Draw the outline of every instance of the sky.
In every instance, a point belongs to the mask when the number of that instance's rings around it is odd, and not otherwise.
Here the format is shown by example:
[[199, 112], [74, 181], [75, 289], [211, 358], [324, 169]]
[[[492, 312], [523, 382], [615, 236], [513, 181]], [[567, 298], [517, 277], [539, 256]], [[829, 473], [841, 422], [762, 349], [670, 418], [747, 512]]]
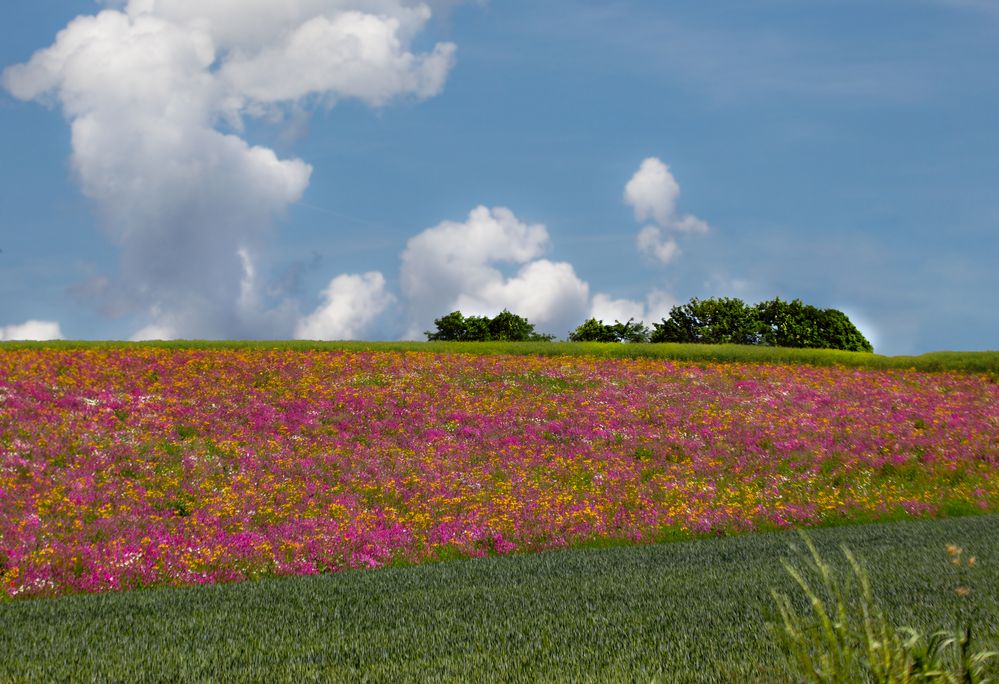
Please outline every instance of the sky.
[[506, 307], [560, 338], [588, 318], [657, 321], [690, 298], [738, 297], [750, 304], [778, 297], [845, 311], [882, 354], [999, 348], [999, 0], [690, 0], [297, 0], [65, 0], [4, 3], [0, 24], [0, 339], [420, 339], [444, 313], [494, 315]]

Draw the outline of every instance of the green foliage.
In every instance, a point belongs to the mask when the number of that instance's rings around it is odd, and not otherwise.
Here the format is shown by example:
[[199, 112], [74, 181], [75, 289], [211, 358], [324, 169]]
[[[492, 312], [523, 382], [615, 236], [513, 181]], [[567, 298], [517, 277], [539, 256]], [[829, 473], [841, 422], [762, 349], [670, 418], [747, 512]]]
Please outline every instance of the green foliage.
[[569, 342], [626, 342], [637, 343], [649, 341], [649, 329], [641, 322], [635, 322], [632, 317], [625, 323], [615, 320], [614, 324], [606, 324], [591, 317], [568, 335]]
[[513, 341], [552, 340], [552, 336], [539, 335], [535, 332], [534, 325], [529, 323], [527, 319], [516, 315], [505, 309], [488, 321], [488, 336], [484, 341], [494, 340], [499, 341]]
[[[0, 601], [0, 682], [97, 681], [260, 682], [385, 681], [796, 682], [794, 669], [763, 626], [773, 611], [768, 587], [790, 596], [800, 611], [807, 608], [793, 579], [781, 571], [780, 559], [793, 532], [780, 532], [651, 545], [596, 548], [443, 562], [436, 564], [181, 589], [166, 588], [53, 599]], [[926, 631], [951, 618], [962, 599], [953, 593], [953, 579], [940, 574], [939, 550], [952, 539], [975, 539], [979, 587], [993, 588], [999, 580], [999, 515], [823, 529], [810, 533], [818, 552], [829, 556], [842, 544], [860, 550], [871, 563], [871, 585], [888, 620]], [[999, 615], [999, 591], [971, 593], [983, 615]], [[977, 639], [996, 639], [999, 622], [983, 620]]]
[[702, 300], [695, 298], [686, 304], [672, 307], [669, 318], [655, 324], [649, 341], [656, 342], [756, 345], [761, 343], [763, 329], [753, 310], [739, 298], [714, 298]]
[[778, 298], [751, 306], [736, 298], [715, 298], [700, 300], [694, 298], [689, 303], [671, 308], [669, 318], [655, 324], [649, 341], [655, 342], [758, 345], [794, 348], [832, 349], [849, 351], [872, 352], [873, 348], [845, 314], [835, 309], [820, 309], [803, 303], [797, 299], [787, 303]]
[[520, 342], [531, 341], [551, 341], [553, 336], [536, 333], [533, 325], [525, 318], [514, 314], [505, 309], [493, 318], [482, 316], [463, 316], [459, 310], [435, 320], [436, 332], [425, 332], [428, 341], [486, 342], [491, 341]]
[[850, 351], [873, 352], [873, 347], [842, 311], [831, 309], [822, 310], [803, 303], [798, 299], [788, 302], [777, 299], [760, 303], [755, 308], [756, 315], [763, 327], [762, 343], [772, 346], [837, 349]]
[[[782, 560], [784, 568], [807, 599], [812, 613], [803, 618], [786, 594], [771, 591], [782, 621], [777, 634], [804, 681], [827, 684], [871, 681], [886, 684], [925, 682], [980, 684], [990, 681], [988, 674], [997, 671], [992, 662], [999, 653], [979, 650], [972, 653], [970, 624], [952, 631], [940, 630], [927, 637], [916, 629], [895, 627], [876, 600], [868, 574], [847, 546], [841, 544], [841, 551], [849, 566], [851, 573], [842, 578], [822, 557], [809, 537], [802, 532], [801, 536], [809, 553], [800, 555], [800, 569]], [[951, 543], [948, 548], [953, 564], [962, 565], [961, 550]], [[958, 584], [957, 596], [966, 596], [970, 589]], [[975, 558], [966, 561], [968, 569], [974, 565]], [[805, 575], [818, 579], [816, 586]]]
[[435, 320], [436, 332], [425, 332], [428, 341], [464, 341], [468, 339], [470, 324], [462, 314], [458, 310]]

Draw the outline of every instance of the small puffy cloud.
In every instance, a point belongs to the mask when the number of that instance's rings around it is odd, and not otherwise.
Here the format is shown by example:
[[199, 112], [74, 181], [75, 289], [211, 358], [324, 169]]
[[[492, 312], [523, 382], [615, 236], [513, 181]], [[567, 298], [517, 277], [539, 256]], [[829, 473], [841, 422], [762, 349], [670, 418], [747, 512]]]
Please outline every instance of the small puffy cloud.
[[12, 341], [16, 340], [31, 341], [42, 341], [64, 339], [58, 322], [30, 320], [25, 323], [0, 327], [0, 341]]
[[659, 158], [651, 157], [642, 161], [639, 169], [627, 183], [625, 189], [625, 200], [634, 210], [636, 221], [641, 222], [648, 220], [653, 220], [662, 227], [672, 223], [676, 202], [680, 192], [679, 186], [666, 165]]
[[644, 227], [637, 236], [638, 249], [663, 264], [669, 263], [679, 255], [680, 251], [677, 241], [666, 233], [706, 234], [710, 229], [706, 222], [692, 215], [678, 215], [675, 208], [681, 190], [667, 165], [657, 158], [651, 157], [644, 160], [625, 188], [624, 199], [633, 209], [637, 221], [651, 221], [655, 224]]
[[[504, 308], [526, 317], [541, 330], [562, 334], [565, 326], [572, 325], [588, 306], [589, 287], [577, 276], [571, 264], [539, 258], [548, 246], [549, 236], [544, 225], [523, 223], [508, 209], [479, 206], [472, 210], [465, 222], [445, 221], [410, 239], [402, 256], [401, 277], [402, 292], [409, 305], [411, 321], [407, 336], [415, 339], [436, 318], [457, 308], [466, 314], [493, 315]], [[496, 266], [504, 263], [522, 266], [508, 278]]]
[[380, 272], [369, 272], [362, 275], [348, 274], [340, 275], [331, 280], [328, 286], [322, 293], [323, 301], [317, 309], [298, 322], [295, 331], [295, 339], [330, 340], [359, 339], [374, 321], [395, 301], [395, 297], [386, 290], [386, 281]]
[[670, 262], [680, 254], [680, 248], [675, 239], [664, 235], [662, 229], [657, 226], [650, 225], [642, 229], [637, 236], [636, 241], [640, 251], [651, 256], [661, 263], [665, 264]]
[[706, 234], [710, 229], [709, 225], [704, 221], [692, 215], [685, 215], [666, 227], [678, 232]]

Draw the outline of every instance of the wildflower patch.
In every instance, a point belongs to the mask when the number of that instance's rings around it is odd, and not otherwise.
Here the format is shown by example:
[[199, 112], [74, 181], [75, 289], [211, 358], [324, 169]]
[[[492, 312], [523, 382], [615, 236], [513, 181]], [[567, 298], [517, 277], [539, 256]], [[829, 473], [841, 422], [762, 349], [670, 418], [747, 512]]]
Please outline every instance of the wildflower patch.
[[644, 541], [795, 526], [999, 510], [999, 386], [980, 375], [793, 365], [689, 363], [665, 360], [382, 352], [141, 348], [64, 350], [13, 349], [0, 354], [0, 576], [6, 597], [236, 581], [271, 575], [295, 575], [619, 540]]

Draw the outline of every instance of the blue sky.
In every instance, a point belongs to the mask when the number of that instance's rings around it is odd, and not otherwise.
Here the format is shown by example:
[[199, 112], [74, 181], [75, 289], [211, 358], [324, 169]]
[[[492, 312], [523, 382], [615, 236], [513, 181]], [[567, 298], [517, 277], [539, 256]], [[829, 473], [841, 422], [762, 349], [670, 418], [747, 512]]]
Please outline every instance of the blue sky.
[[365, 338], [421, 337], [435, 317], [460, 307], [465, 313], [519, 312], [560, 337], [587, 317], [657, 320], [690, 297], [735, 296], [751, 302], [778, 297], [845, 310], [884, 354], [999, 348], [999, 270], [999, 2], [991, 0], [779, 0], [751, 2], [521, 1], [304, 0], [296, 14], [268, 1], [199, 0], [66, 1], [57, 3], [8, 3], [0, 12], [0, 208], [0, 335], [103, 339], [152, 337]]

